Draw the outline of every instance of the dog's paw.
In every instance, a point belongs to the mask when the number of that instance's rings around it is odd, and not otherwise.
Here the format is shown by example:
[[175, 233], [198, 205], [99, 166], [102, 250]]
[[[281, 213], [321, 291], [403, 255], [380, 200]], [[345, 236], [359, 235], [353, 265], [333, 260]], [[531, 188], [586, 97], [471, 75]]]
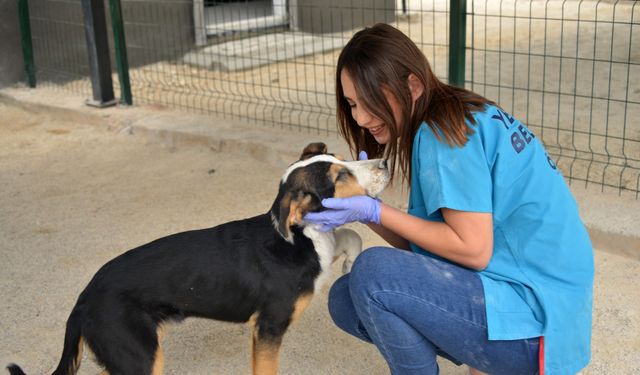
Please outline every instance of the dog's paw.
[[349, 257], [345, 257], [342, 267], [342, 273], [343, 275], [349, 273], [351, 270], [353, 263], [354, 259], [350, 259]]
[[348, 228], [341, 228], [335, 231], [336, 244], [335, 255], [338, 256], [344, 253], [345, 257], [342, 267], [343, 274], [350, 272], [353, 263], [358, 255], [362, 252], [362, 239], [358, 233]]

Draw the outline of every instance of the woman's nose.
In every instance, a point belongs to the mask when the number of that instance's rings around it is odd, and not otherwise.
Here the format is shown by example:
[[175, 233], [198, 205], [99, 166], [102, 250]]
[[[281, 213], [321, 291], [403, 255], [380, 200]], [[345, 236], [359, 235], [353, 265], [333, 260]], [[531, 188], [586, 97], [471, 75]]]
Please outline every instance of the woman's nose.
[[354, 118], [358, 124], [359, 125], [361, 126], [366, 125], [371, 122], [371, 121], [373, 117], [370, 113], [364, 110], [357, 108], [356, 110], [355, 108]]

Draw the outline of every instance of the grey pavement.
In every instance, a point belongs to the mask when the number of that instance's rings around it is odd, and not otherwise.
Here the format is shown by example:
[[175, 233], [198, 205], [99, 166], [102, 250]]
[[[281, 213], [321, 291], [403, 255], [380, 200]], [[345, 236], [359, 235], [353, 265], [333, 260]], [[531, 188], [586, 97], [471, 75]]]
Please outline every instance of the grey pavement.
[[[82, 103], [84, 99], [72, 94], [44, 89], [7, 88], [0, 91], [0, 104], [31, 110], [35, 108], [75, 123], [141, 138], [170, 149], [208, 148], [223, 157], [243, 155], [263, 161], [275, 170], [282, 169], [297, 157], [302, 147], [311, 141], [324, 141], [333, 152], [348, 155], [346, 147], [336, 134], [281, 129], [270, 125], [247, 126], [241, 119], [221, 119], [210, 116], [174, 111], [156, 106], [115, 107], [103, 109], [90, 108]], [[632, 194], [606, 190], [573, 182], [571, 186], [595, 247], [597, 272], [594, 293], [593, 361], [583, 374], [640, 374], [640, 301], [637, 290], [640, 277], [640, 200]], [[287, 336], [283, 354], [283, 373], [300, 374], [383, 374], [388, 372], [376, 351], [370, 346], [345, 337], [331, 323], [324, 306], [326, 295], [326, 287], [314, 300], [309, 310]], [[172, 351], [180, 353], [182, 360], [206, 361], [212, 358], [230, 358], [229, 363], [217, 364], [214, 373], [227, 374], [246, 373], [247, 368], [238, 364], [246, 354], [242, 349], [234, 349], [238, 342], [235, 336], [246, 335], [246, 329], [223, 325], [219, 327], [221, 334], [211, 339], [202, 336], [202, 331], [211, 329], [205, 323], [197, 320], [185, 323], [186, 330], [181, 339], [169, 342], [166, 355], [170, 357]], [[406, 197], [397, 186], [384, 194], [383, 199], [400, 207], [406, 207]], [[375, 236], [358, 227], [366, 245], [380, 243]], [[465, 374], [463, 369], [443, 363], [442, 374]], [[3, 338], [0, 360], [15, 352], [4, 348], [7, 343]], [[55, 357], [60, 347], [47, 348], [48, 355]], [[168, 373], [180, 373], [180, 364], [168, 369]], [[30, 296], [10, 295], [13, 302]], [[171, 328], [172, 334], [180, 335], [182, 327]], [[186, 373], [212, 373], [196, 368]], [[67, 310], [71, 306], [59, 306]], [[55, 342], [63, 342], [61, 336]]]

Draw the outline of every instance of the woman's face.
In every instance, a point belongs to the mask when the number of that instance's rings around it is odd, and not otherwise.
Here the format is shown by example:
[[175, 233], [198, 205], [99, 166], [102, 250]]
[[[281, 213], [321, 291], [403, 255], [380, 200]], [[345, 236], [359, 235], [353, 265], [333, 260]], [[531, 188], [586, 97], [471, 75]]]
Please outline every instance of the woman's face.
[[[351, 114], [353, 118], [359, 126], [369, 131], [378, 143], [385, 145], [391, 141], [391, 135], [388, 125], [371, 113], [358, 96], [354, 83], [346, 70], [342, 70], [340, 77], [343, 90], [343, 95], [351, 107]], [[397, 99], [383, 88], [383, 92], [393, 112], [394, 118], [399, 127], [401, 124], [402, 115], [401, 106]]]

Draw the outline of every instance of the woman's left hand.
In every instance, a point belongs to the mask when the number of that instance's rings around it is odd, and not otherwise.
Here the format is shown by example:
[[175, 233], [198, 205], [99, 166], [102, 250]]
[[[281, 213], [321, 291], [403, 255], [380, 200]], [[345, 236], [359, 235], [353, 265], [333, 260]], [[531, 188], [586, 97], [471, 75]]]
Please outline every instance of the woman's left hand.
[[311, 223], [320, 225], [320, 231], [327, 232], [347, 223], [358, 221], [362, 223], [380, 223], [380, 202], [377, 200], [368, 196], [363, 195], [344, 198], [328, 198], [322, 200], [322, 205], [328, 209], [320, 212], [311, 212], [304, 216], [304, 220]]

